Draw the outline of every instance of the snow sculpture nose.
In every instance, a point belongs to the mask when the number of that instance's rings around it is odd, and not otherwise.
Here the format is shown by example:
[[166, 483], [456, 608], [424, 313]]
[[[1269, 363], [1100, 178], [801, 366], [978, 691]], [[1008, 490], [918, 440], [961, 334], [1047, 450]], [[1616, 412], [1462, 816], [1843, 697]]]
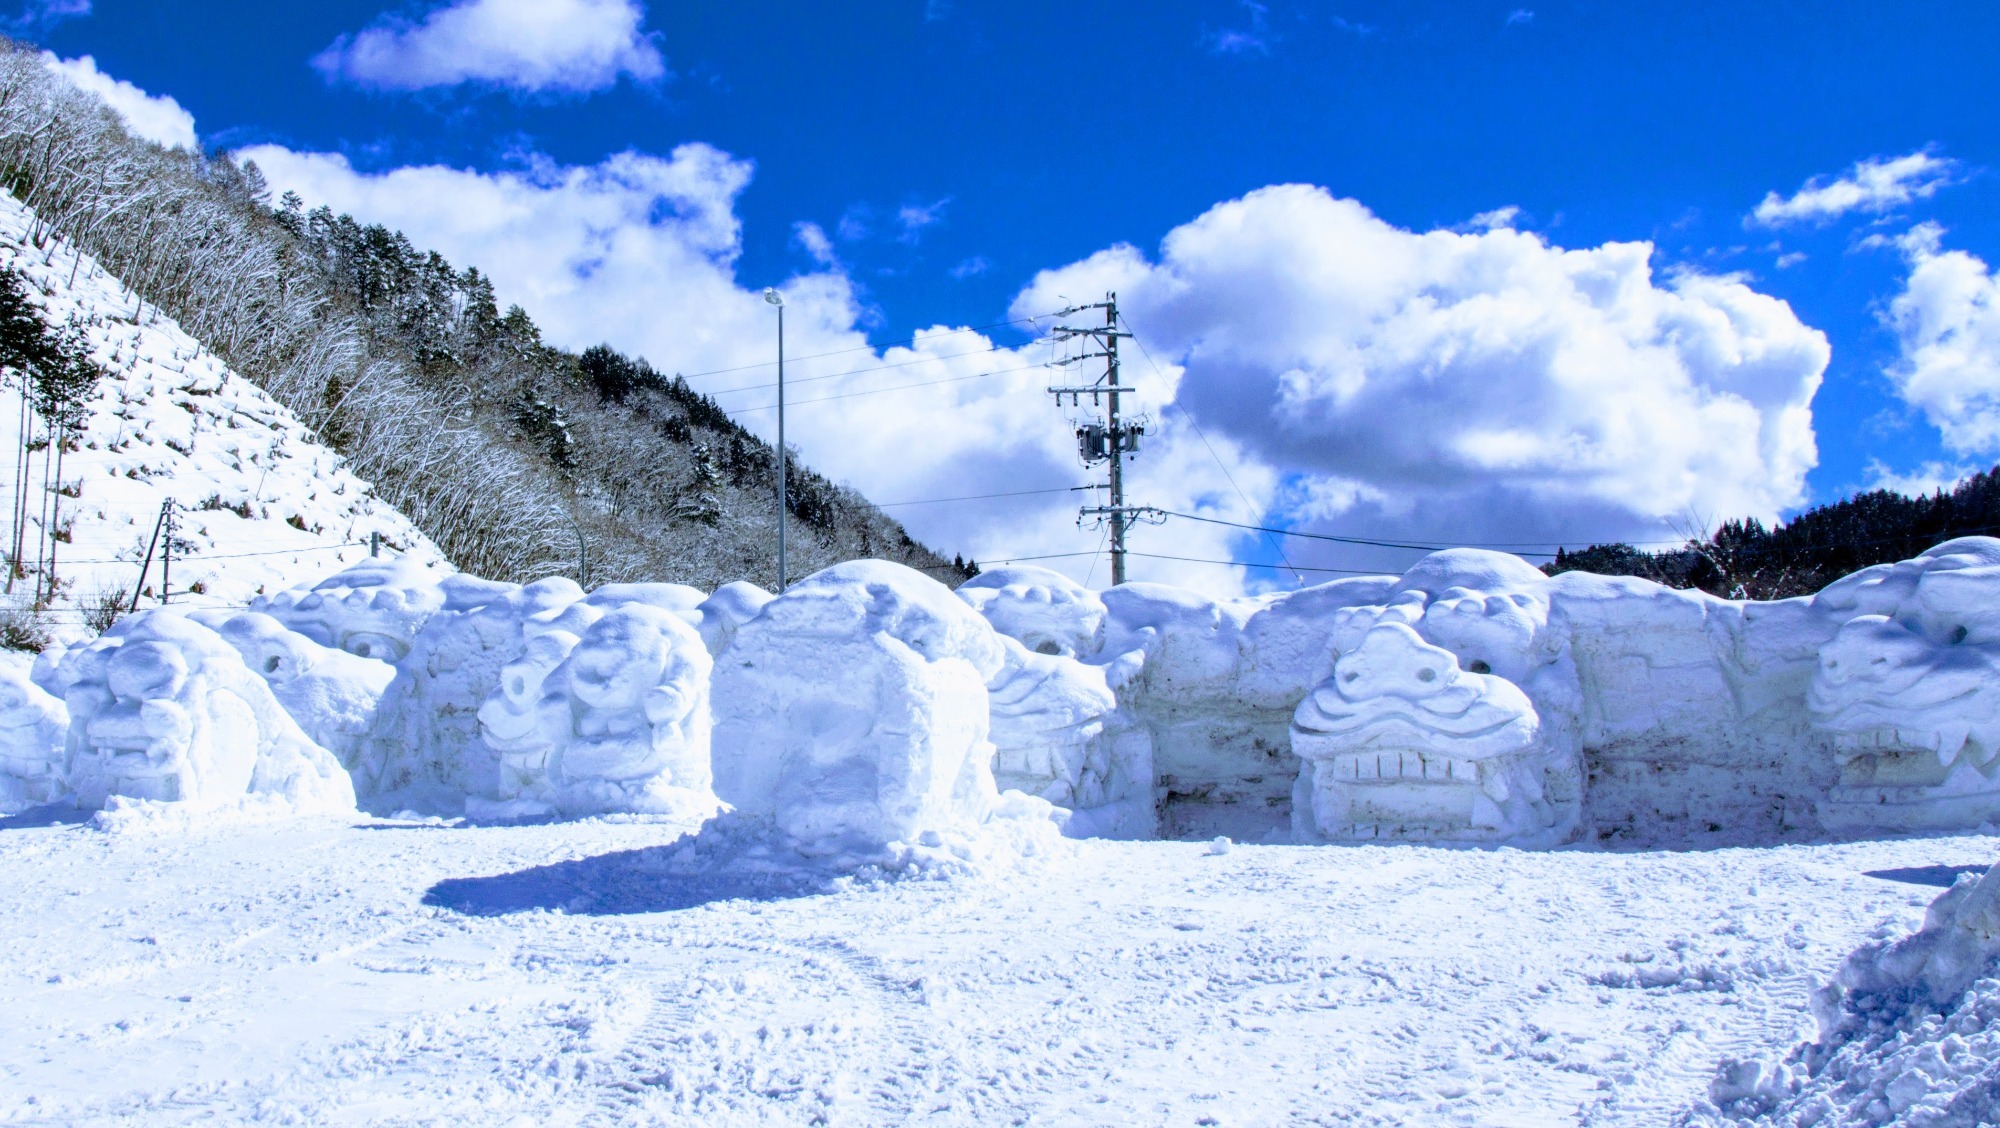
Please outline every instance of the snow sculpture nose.
[[1360, 646], [1337, 659], [1334, 674], [1341, 694], [1351, 700], [1382, 696], [1392, 696], [1415, 700], [1430, 697], [1449, 689], [1457, 679], [1456, 657], [1449, 651], [1426, 642], [1410, 627], [1400, 623], [1382, 623], [1368, 630]]

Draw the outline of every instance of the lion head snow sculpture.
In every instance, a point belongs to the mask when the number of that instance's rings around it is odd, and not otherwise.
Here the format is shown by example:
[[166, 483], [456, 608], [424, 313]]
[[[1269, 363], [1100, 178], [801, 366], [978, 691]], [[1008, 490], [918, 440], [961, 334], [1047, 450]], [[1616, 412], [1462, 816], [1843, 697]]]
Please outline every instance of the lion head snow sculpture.
[[252, 600], [249, 610], [267, 615], [314, 642], [359, 656], [393, 664], [407, 654], [418, 632], [447, 602], [440, 573], [399, 558], [370, 558], [311, 586], [287, 590]]
[[1560, 630], [1551, 627], [1545, 577], [1518, 558], [1479, 550], [1452, 550], [1431, 555], [1406, 573], [1387, 603], [1337, 611], [1332, 673], [1296, 707], [1291, 730], [1292, 749], [1305, 761], [1293, 793], [1294, 832], [1301, 840], [1390, 840], [1553, 845], [1575, 834], [1580, 816], [1582, 780], [1578, 726], [1580, 691]]
[[530, 638], [521, 657], [503, 668], [500, 685], [479, 711], [488, 744], [500, 751], [507, 790], [520, 801], [539, 802], [564, 815], [616, 812], [705, 813], [715, 807], [710, 789], [708, 689], [711, 660], [699, 636], [680, 614], [650, 603], [629, 602], [615, 607], [576, 636], [558, 629]]
[[111, 797], [215, 805], [256, 795], [280, 798], [302, 813], [352, 811], [355, 798], [349, 777], [332, 755], [309, 740], [235, 649], [208, 627], [168, 611], [151, 611], [124, 618], [96, 642], [64, 656], [64, 677], [71, 720], [67, 742], [71, 788], [81, 806], [102, 807]]
[[735, 581], [718, 587], [711, 596], [696, 608], [700, 616], [699, 631], [711, 655], [718, 655], [730, 643], [739, 627], [754, 618], [775, 596], [747, 581]]
[[1006, 641], [1004, 661], [989, 684], [991, 739], [996, 748], [994, 771], [998, 787], [1038, 796], [1072, 813], [1064, 832], [1072, 836], [1143, 838], [1155, 835], [1151, 743], [1145, 730], [1119, 714], [1105, 668], [1078, 660], [1096, 656], [1104, 641], [1106, 612], [1100, 597], [1058, 573], [1030, 565], [987, 571], [958, 588], [957, 596], [983, 616]]
[[1866, 569], [1826, 587], [1812, 603], [1841, 623], [1832, 639], [1822, 646], [1806, 699], [1814, 729], [1833, 740], [1841, 780], [1819, 807], [1821, 821], [1832, 830], [1968, 829], [2000, 820], [2000, 539], [1972, 537], [1948, 541], [1913, 559]]
[[396, 674], [392, 664], [328, 647], [287, 628], [272, 616], [247, 611], [227, 618], [214, 627], [219, 635], [239, 652], [248, 667], [265, 681], [277, 700], [311, 740], [334, 754], [349, 771], [358, 765], [381, 698]]
[[380, 705], [355, 782], [364, 799], [378, 806], [409, 806], [452, 813], [514, 814], [514, 810], [478, 810], [480, 804], [509, 803], [520, 797], [509, 782], [501, 751], [486, 741], [479, 711], [503, 681], [503, 671], [524, 657], [533, 639], [552, 632], [577, 637], [604, 612], [585, 601], [581, 587], [565, 577], [552, 577], [524, 585], [501, 584], [460, 575], [442, 580], [443, 604], [415, 637]]
[[65, 704], [33, 682], [23, 669], [0, 667], [0, 814], [59, 800], [66, 793], [64, 747], [69, 717]]
[[1105, 636], [1106, 609], [1101, 597], [1065, 576], [1048, 569], [1030, 566], [1008, 566], [985, 571], [957, 588], [957, 595], [975, 609], [1001, 634], [1013, 638], [1033, 653], [1088, 659], [1102, 648]]
[[810, 855], [867, 855], [926, 834], [976, 826], [986, 820], [998, 798], [991, 770], [987, 684], [1004, 662], [1001, 641], [982, 618], [939, 583], [908, 568], [881, 561], [856, 561], [830, 567], [798, 583], [740, 626], [717, 660], [713, 683], [715, 792], [745, 817], [767, 821], [800, 852]]

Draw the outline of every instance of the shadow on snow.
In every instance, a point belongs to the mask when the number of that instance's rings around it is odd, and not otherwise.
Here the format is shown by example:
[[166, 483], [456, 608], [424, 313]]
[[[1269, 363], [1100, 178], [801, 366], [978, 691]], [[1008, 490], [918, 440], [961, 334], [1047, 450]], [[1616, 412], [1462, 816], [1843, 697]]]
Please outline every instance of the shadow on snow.
[[434, 884], [422, 899], [424, 904], [474, 916], [498, 916], [537, 911], [561, 912], [573, 915], [611, 916], [680, 911], [726, 901], [779, 901], [831, 893], [836, 876], [796, 867], [766, 871], [718, 867], [694, 868], [674, 862], [691, 838], [675, 844], [632, 849], [490, 876], [446, 879]]

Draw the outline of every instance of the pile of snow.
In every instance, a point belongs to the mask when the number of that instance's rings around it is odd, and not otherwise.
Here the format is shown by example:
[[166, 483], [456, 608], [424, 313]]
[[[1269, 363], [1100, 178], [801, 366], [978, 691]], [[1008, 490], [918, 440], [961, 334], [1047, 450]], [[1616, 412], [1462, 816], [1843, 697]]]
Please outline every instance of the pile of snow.
[[[371, 534], [419, 565], [441, 565], [442, 554], [406, 517], [378, 498], [294, 414], [223, 363], [174, 323], [62, 239], [43, 232], [41, 246], [32, 241], [37, 220], [20, 202], [0, 192], [0, 266], [15, 268], [29, 279], [29, 296], [50, 324], [76, 326], [109, 376], [96, 393], [78, 447], [64, 456], [57, 530], [55, 629], [66, 642], [86, 637], [78, 604], [114, 593], [132, 596], [163, 502], [173, 499], [180, 507], [171, 599], [182, 606], [239, 608], [260, 593], [283, 590], [369, 556]], [[0, 445], [19, 448], [19, 382], [0, 393]], [[156, 555], [141, 605], [166, 595]], [[30, 568], [43, 527], [32, 513], [27, 538]], [[39, 458], [31, 497], [41, 499]]]
[[1921, 930], [1896, 940], [1873, 943], [1856, 950], [1812, 1000], [1821, 1036], [1780, 1061], [1738, 1060], [1724, 1061], [1710, 1087], [1710, 1100], [1692, 1116], [1697, 1123], [1746, 1122], [1790, 1126], [1991, 1124], [2000, 1118], [2000, 934], [2000, 864], [1980, 875], [1966, 874], [1931, 904]]

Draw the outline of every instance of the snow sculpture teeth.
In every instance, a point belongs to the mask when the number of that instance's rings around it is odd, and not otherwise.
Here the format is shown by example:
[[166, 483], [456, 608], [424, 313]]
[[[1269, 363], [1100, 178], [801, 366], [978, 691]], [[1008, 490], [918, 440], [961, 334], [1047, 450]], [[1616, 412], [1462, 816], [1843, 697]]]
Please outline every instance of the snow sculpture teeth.
[[1154, 767], [1149, 733], [1121, 713], [1107, 677], [1115, 670], [1078, 661], [1096, 656], [1104, 643], [1106, 609], [1097, 594], [1046, 568], [1010, 567], [985, 572], [957, 589], [958, 597], [985, 617], [1006, 643], [1006, 658], [988, 689], [991, 703], [991, 737], [996, 749], [994, 773], [999, 787], [1038, 796], [1072, 813], [1064, 832], [1073, 837], [1152, 838], [1158, 833], [1153, 794]]
[[62, 673], [71, 719], [66, 741], [71, 789], [84, 807], [103, 807], [113, 797], [215, 806], [252, 795], [278, 796], [302, 812], [351, 812], [355, 798], [349, 777], [330, 753], [308, 739], [237, 652], [212, 630], [169, 611], [147, 611], [123, 619], [96, 642], [65, 654]]
[[64, 743], [69, 721], [66, 705], [33, 682], [22, 669], [0, 668], [0, 815], [61, 799], [65, 792]]
[[1968, 829], [2000, 819], [2000, 631], [2000, 540], [1962, 537], [1909, 561], [1867, 569], [1827, 587], [1813, 602], [1843, 622], [1821, 649], [1805, 699], [1813, 727], [1830, 741], [1839, 760], [1840, 781], [1818, 804], [1822, 823], [1834, 830]]

